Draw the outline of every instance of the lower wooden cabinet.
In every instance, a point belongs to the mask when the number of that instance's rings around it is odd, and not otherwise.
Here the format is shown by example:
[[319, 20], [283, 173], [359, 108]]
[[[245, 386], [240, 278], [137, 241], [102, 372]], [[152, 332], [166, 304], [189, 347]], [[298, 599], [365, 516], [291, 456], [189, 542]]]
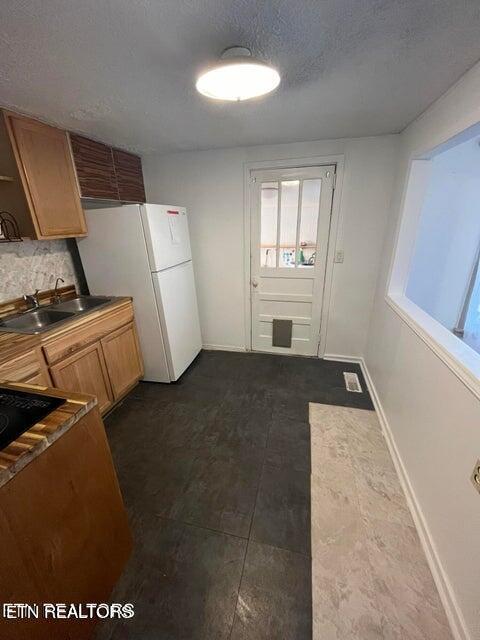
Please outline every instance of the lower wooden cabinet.
[[[135, 325], [133, 321], [133, 307], [130, 303], [112, 313], [103, 314], [94, 321], [53, 338], [49, 338], [44, 345], [44, 351], [48, 360], [57, 359], [50, 367], [50, 374], [54, 385], [61, 389], [86, 393], [97, 396], [100, 413], [104, 413], [133, 387], [143, 375], [143, 363]], [[59, 354], [65, 354], [70, 350], [70, 354], [58, 361]], [[81, 346], [86, 340], [95, 340], [87, 346]]]
[[70, 327], [66, 326], [59, 331], [45, 335], [37, 347], [31, 348], [10, 360], [0, 363], [0, 380], [44, 386], [52, 386], [69, 391], [91, 394], [97, 396], [100, 413], [104, 414], [116, 402], [133, 388], [143, 376], [143, 361], [134, 320], [132, 301], [127, 300], [110, 309], [104, 310], [83, 319], [78, 323]]
[[28, 384], [44, 386], [51, 386], [52, 384], [48, 372], [42, 371], [28, 379], [22, 381], [23, 383]]
[[50, 372], [55, 386], [64, 390], [88, 393], [97, 396], [99, 409], [102, 414], [111, 406], [113, 399], [108, 374], [100, 342], [96, 342], [65, 359], [50, 368]]
[[90, 394], [97, 397], [100, 412], [104, 414], [115, 403], [133, 388], [144, 375], [143, 361], [134, 320], [133, 306], [131, 300], [126, 300], [109, 309], [103, 310], [82, 319], [77, 323], [71, 326], [66, 325], [59, 331], [52, 332], [43, 336], [38, 346], [31, 348], [10, 360], [3, 361], [0, 365], [0, 380], [43, 386], [53, 386], [64, 390]]
[[[105, 432], [98, 410], [94, 407], [55, 442], [0, 488], [0, 591], [3, 602], [26, 603], [53, 603], [98, 603], [109, 602], [111, 591], [118, 579], [132, 549], [132, 539]], [[87, 640], [92, 638], [95, 619], [44, 619], [40, 618], [9, 620], [0, 616], [0, 639], [7, 640]]]
[[26, 352], [12, 360], [3, 363], [0, 367], [0, 380], [4, 380], [12, 382], [19, 382], [50, 386], [51, 382], [48, 370], [40, 346]]
[[114, 399], [116, 400], [132, 388], [143, 375], [143, 367], [135, 325], [132, 323], [116, 330], [106, 337], [101, 340], [103, 350]]

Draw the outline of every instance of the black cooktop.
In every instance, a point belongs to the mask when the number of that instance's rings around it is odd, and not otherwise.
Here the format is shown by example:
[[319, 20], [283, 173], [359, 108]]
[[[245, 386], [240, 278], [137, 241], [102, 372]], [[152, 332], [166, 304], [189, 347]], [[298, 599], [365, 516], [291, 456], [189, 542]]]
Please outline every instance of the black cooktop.
[[0, 450], [4, 448], [12, 442], [36, 423], [40, 421], [66, 401], [64, 399], [4, 388], [0, 388]]

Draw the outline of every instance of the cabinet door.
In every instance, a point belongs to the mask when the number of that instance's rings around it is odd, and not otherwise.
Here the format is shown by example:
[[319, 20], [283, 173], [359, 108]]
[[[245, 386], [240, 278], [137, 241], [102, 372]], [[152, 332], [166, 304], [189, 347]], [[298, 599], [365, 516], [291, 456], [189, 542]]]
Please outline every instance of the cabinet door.
[[82, 197], [86, 197], [113, 200], [119, 200], [118, 188], [111, 147], [96, 141], [74, 134], [70, 134], [70, 138], [77, 177]]
[[40, 384], [48, 386], [52, 384], [51, 383], [47, 367], [41, 349], [38, 347], [19, 356], [12, 360], [8, 361], [0, 366], [0, 380], [4, 380], [12, 382], [16, 382]]
[[114, 398], [116, 400], [127, 392], [130, 388], [134, 386], [143, 375], [143, 364], [136, 331], [134, 324], [131, 323], [113, 332], [101, 341]]
[[22, 381], [23, 383], [44, 386], [52, 386], [52, 384], [48, 374], [41, 370], [40, 372], [28, 379]]
[[97, 397], [99, 408], [102, 413], [106, 411], [112, 403], [112, 395], [100, 342], [96, 342], [51, 367], [50, 371], [55, 386], [63, 390], [88, 393]]
[[7, 362], [0, 366], [0, 379], [12, 382], [20, 382], [35, 376], [40, 372], [40, 367], [37, 355], [37, 351], [34, 349], [12, 360]]
[[145, 203], [145, 193], [141, 158], [133, 154], [117, 149], [112, 149], [120, 201]]
[[66, 132], [40, 122], [9, 113], [6, 117], [7, 127], [31, 212], [37, 238], [44, 239], [59, 237], [85, 236], [87, 232], [84, 214], [81, 206], [68, 137]]

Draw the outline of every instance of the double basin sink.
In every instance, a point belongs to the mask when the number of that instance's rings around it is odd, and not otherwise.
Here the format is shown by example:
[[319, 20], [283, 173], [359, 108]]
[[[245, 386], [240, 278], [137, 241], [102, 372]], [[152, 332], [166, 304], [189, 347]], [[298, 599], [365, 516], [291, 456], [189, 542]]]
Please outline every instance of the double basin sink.
[[27, 311], [17, 315], [8, 317], [0, 321], [0, 331], [30, 334], [37, 334], [48, 330], [58, 324], [95, 309], [108, 304], [112, 301], [112, 298], [105, 297], [85, 296], [81, 296], [76, 298], [63, 302]]

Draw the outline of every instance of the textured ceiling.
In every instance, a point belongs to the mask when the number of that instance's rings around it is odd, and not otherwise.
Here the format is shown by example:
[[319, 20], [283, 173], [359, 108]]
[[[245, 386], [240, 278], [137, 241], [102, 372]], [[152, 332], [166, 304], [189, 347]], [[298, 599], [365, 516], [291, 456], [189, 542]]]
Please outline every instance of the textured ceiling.
[[[399, 132], [480, 58], [480, 0], [88, 0], [3, 0], [0, 21], [0, 102], [74, 130], [141, 152], [150, 152], [260, 144]], [[274, 63], [282, 73], [282, 84], [274, 94], [249, 103], [215, 103], [199, 95], [194, 88], [195, 75], [228, 45], [247, 45], [257, 55]]]

